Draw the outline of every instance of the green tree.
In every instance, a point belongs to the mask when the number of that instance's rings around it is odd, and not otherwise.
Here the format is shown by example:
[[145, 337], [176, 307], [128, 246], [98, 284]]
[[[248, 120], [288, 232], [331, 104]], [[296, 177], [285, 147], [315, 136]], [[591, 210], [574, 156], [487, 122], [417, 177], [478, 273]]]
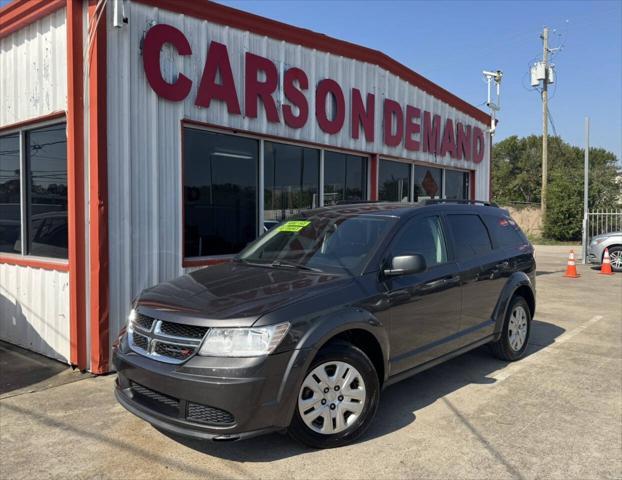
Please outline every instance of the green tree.
[[[583, 172], [584, 150], [568, 144], [558, 137], [549, 137], [549, 193], [547, 213], [544, 228], [545, 236], [561, 240], [580, 239], [583, 207]], [[493, 146], [492, 191], [494, 200], [502, 204], [517, 202], [540, 203], [541, 179], [541, 136], [518, 137], [512, 136]], [[619, 163], [615, 154], [601, 148], [590, 148], [589, 180], [589, 209], [613, 208], [620, 195], [620, 185], [616, 183], [616, 177], [620, 175]]]
[[541, 137], [531, 136], [522, 138], [512, 136], [493, 146], [492, 189], [495, 200], [501, 203], [518, 202], [540, 202], [541, 176]]

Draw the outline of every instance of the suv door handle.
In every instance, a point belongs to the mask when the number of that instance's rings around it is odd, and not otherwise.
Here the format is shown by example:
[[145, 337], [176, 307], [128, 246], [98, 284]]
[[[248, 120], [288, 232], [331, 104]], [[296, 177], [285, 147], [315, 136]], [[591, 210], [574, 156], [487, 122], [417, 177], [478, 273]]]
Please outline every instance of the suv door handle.
[[449, 275], [442, 279], [446, 282], [444, 283], [455, 283], [460, 281], [460, 276], [458, 275]]
[[459, 281], [460, 277], [456, 275], [449, 275], [447, 276], [442, 278], [434, 281], [428, 282], [423, 285], [426, 289], [434, 288], [442, 286], [446, 284], [451, 284], [457, 282], [455, 281]]

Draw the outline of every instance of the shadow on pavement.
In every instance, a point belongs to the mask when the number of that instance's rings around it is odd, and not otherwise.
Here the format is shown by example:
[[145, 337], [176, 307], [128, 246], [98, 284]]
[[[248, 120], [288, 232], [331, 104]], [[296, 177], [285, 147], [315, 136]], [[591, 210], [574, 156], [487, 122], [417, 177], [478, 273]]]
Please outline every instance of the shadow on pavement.
[[564, 269], [558, 269], [560, 270], [544, 271], [536, 271], [536, 276], [549, 275], [551, 274], [562, 273], [566, 270]]
[[[360, 439], [359, 443], [394, 432], [416, 421], [416, 412], [439, 399], [469, 384], [493, 384], [496, 380], [488, 376], [507, 366], [509, 362], [498, 360], [488, 352], [488, 348], [484, 346], [425, 371], [390, 387], [383, 391], [377, 414], [368, 432]], [[299, 444], [285, 435], [274, 434], [231, 443], [219, 443], [189, 439], [165, 432], [161, 433], [190, 448], [203, 453], [229, 460], [237, 461], [268, 462], [301, 454], [312, 450]], [[551, 323], [534, 320], [532, 324], [532, 332], [526, 358], [554, 343], [556, 338], [564, 333], [564, 329]]]
[[19, 347], [0, 341], [0, 395], [1, 395], [36, 384], [55, 376], [68, 369], [68, 366], [59, 362], [35, 353], [30, 352]]

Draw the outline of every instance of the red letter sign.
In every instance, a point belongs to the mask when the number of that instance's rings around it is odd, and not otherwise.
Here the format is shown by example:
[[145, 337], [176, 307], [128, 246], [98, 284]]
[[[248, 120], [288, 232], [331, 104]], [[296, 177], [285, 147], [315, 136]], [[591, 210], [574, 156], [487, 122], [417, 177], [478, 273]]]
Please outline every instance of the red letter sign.
[[353, 88], [351, 94], [351, 135], [353, 139], [359, 139], [359, 126], [362, 125], [365, 135], [366, 142], [373, 142], [374, 138], [375, 94], [368, 93], [366, 97], [366, 106], [363, 105], [361, 93], [358, 89]]
[[466, 130], [462, 123], [458, 122], [457, 125], [457, 143], [456, 158], [460, 160], [464, 157], [465, 161], [471, 161], [471, 126], [467, 126]]
[[[384, 131], [384, 141], [385, 145], [392, 147], [399, 145], [401, 143], [403, 136], [403, 112], [400, 105], [396, 102], [389, 99], [385, 99], [384, 104], [384, 117], [383, 121]], [[396, 118], [396, 130], [393, 134], [393, 118]]]
[[[257, 101], [259, 98], [263, 102], [266, 112], [268, 121], [278, 123], [279, 119], [276, 104], [272, 94], [276, 89], [278, 81], [278, 72], [273, 62], [268, 59], [247, 52], [245, 64], [245, 113], [247, 117], [257, 118]], [[256, 78], [259, 71], [265, 72], [266, 78], [265, 82], [261, 82]]]
[[[240, 114], [241, 112], [236, 91], [235, 84], [226, 46], [213, 41], [208, 50], [202, 78], [199, 87], [195, 104], [204, 107], [209, 107], [211, 99], [221, 100], [227, 104], [227, 109], [230, 114]], [[218, 71], [220, 71], [221, 77], [221, 84], [216, 84], [216, 76]]]
[[449, 153], [451, 158], [455, 157], [456, 148], [454, 127], [452, 119], [448, 118], [446, 121], [442, 139], [440, 151], [440, 155], [443, 156]]
[[[306, 90], [308, 87], [308, 79], [304, 71], [298, 68], [290, 68], [285, 72], [284, 79], [284, 92], [285, 96], [294, 106], [298, 107], [299, 112], [297, 116], [293, 114], [292, 106], [288, 105], [283, 105], [283, 115], [285, 124], [293, 128], [301, 128], [306, 124], [308, 117], [308, 102], [301, 90]], [[300, 90], [293, 85], [297, 80]]]
[[[345, 99], [342, 91], [339, 85], [333, 79], [324, 79], [318, 83], [316, 91], [316, 115], [319, 126], [325, 132], [331, 134], [339, 133], [345, 121]], [[335, 111], [333, 120], [328, 119], [326, 108], [326, 100], [329, 94], [334, 98]]]
[[185, 99], [190, 91], [192, 84], [191, 80], [181, 73], [179, 73], [178, 78], [174, 83], [168, 83], [162, 76], [160, 68], [160, 55], [162, 47], [165, 43], [169, 43], [175, 47], [180, 55], [190, 55], [192, 52], [189, 42], [181, 31], [169, 25], [163, 24], [157, 24], [148, 31], [144, 39], [142, 56], [144, 68], [147, 79], [153, 90], [160, 96], [168, 100], [175, 101], [180, 101]]
[[420, 124], [416, 120], [420, 118], [421, 114], [420, 109], [407, 105], [406, 112], [405, 141], [405, 149], [412, 151], [418, 151], [420, 148], [420, 141], [412, 138], [413, 134], [420, 134]]
[[430, 112], [426, 111], [424, 113], [423, 151], [435, 154], [439, 152], [439, 143], [440, 125], [441, 119], [439, 115], [434, 115], [433, 119], [432, 121]]

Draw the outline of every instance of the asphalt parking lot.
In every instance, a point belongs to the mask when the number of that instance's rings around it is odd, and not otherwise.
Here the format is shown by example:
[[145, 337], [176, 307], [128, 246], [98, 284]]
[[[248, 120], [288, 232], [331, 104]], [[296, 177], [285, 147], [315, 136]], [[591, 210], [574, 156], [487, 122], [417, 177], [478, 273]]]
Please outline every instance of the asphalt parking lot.
[[602, 276], [588, 266], [579, 265], [580, 279], [563, 278], [568, 247], [538, 247], [537, 306], [528, 357], [512, 365], [495, 359], [481, 348], [384, 390], [376, 420], [368, 433], [355, 445], [333, 450], [316, 451], [302, 447], [285, 436], [275, 434], [236, 443], [204, 443], [167, 436], [125, 411], [113, 398], [114, 375], [96, 377], [72, 372], [56, 363], [5, 345], [0, 346], [0, 478], [212, 478], [420, 478], [433, 479], [577, 478], [622, 478], [622, 275]]

